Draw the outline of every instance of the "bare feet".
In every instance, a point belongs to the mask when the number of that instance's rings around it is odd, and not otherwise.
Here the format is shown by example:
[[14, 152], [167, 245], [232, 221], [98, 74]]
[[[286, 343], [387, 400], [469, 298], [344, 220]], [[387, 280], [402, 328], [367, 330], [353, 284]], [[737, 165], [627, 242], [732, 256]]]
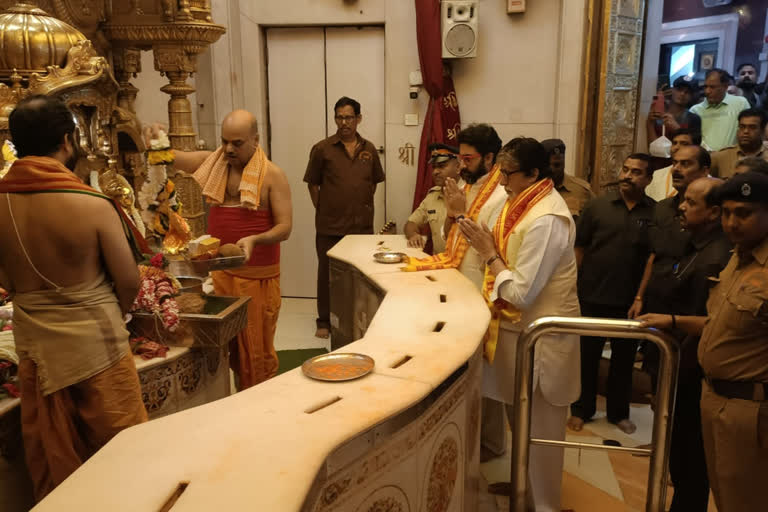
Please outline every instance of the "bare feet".
[[576, 416], [571, 416], [567, 422], [567, 427], [571, 430], [577, 432], [581, 431], [583, 429], [584, 421], [580, 418]]
[[505, 496], [510, 496], [513, 494], [513, 490], [511, 482], [497, 482], [493, 483], [489, 483], [488, 488], [488, 492], [491, 494]]
[[630, 419], [624, 419], [616, 423], [616, 426], [626, 434], [633, 434], [636, 430], [636, 426]]
[[322, 327], [318, 327], [315, 334], [315, 337], [324, 339], [328, 339], [330, 335], [329, 329], [327, 328]]

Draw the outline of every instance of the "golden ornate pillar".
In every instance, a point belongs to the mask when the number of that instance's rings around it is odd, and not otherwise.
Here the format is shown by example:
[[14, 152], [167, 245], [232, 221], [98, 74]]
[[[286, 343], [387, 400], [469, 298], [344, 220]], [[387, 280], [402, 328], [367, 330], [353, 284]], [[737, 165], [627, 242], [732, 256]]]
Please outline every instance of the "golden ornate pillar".
[[[109, 19], [102, 29], [112, 44], [113, 51], [130, 49], [122, 54], [125, 62], [123, 75], [119, 77], [122, 91], [122, 101], [126, 104], [131, 103], [133, 91], [128, 81], [130, 60], [136, 55], [133, 49], [153, 50], [154, 68], [169, 80], [160, 90], [170, 96], [168, 103], [169, 138], [172, 148], [180, 150], [196, 150], [196, 131], [193, 124], [192, 107], [188, 97], [195, 89], [186, 81], [196, 70], [196, 57], [209, 45], [216, 41], [225, 31], [224, 27], [211, 22], [210, 2], [206, 0], [146, 0], [122, 1], [112, 0]], [[188, 174], [169, 169], [169, 176], [176, 184], [178, 197], [182, 204], [182, 214], [187, 220], [194, 235], [201, 235], [205, 230], [205, 216], [200, 187]], [[141, 91], [141, 94], [152, 94], [152, 91]]]
[[590, 170], [592, 187], [597, 191], [615, 181], [624, 159], [634, 151], [635, 133], [637, 126], [637, 109], [638, 87], [641, 81], [640, 68], [643, 43], [643, 28], [646, 0], [590, 0], [588, 10], [587, 45], [585, 59], [586, 74], [582, 102], [582, 114], [580, 132], [582, 142], [578, 159], [578, 168]]
[[186, 48], [177, 46], [157, 46], [153, 48], [155, 69], [168, 78], [169, 83], [160, 89], [171, 96], [168, 105], [169, 127], [169, 137], [172, 148], [189, 151], [196, 149], [196, 134], [193, 124], [191, 104], [187, 96], [196, 90], [185, 81], [196, 69], [196, 55], [188, 52]]
[[[169, 83], [160, 89], [171, 97], [168, 102], [169, 131], [168, 136], [173, 149], [188, 151], [196, 151], [196, 133], [193, 125], [192, 110], [188, 96], [196, 90], [186, 80], [196, 69], [196, 50], [202, 51], [202, 47], [176, 45], [172, 46], [159, 45], [153, 47], [154, 63], [155, 69], [168, 78]], [[182, 216], [187, 220], [194, 236], [202, 235], [205, 230], [205, 214], [201, 188], [191, 176], [169, 168], [169, 177], [176, 183], [178, 197], [182, 204]]]
[[134, 103], [139, 90], [129, 80], [136, 77], [141, 70], [141, 61], [140, 50], [135, 48], [118, 48], [113, 51], [113, 65], [115, 76], [119, 84], [118, 97], [118, 105], [123, 108], [135, 114], [135, 108]]

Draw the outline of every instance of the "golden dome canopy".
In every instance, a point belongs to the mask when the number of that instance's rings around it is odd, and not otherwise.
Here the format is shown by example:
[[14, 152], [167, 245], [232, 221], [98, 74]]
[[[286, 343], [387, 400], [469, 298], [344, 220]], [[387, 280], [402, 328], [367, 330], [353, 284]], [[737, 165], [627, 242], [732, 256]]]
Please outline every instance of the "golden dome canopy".
[[0, 80], [8, 80], [15, 70], [17, 74], [27, 79], [32, 73], [47, 73], [47, 66], [64, 66], [68, 50], [78, 42], [86, 39], [82, 33], [70, 25], [52, 16], [33, 5], [19, 3], [0, 14]]

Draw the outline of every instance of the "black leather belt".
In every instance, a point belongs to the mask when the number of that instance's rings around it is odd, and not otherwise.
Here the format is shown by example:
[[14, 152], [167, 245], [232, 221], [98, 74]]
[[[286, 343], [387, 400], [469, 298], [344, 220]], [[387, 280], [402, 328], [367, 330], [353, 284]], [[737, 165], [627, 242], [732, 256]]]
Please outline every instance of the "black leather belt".
[[731, 398], [755, 401], [768, 401], [768, 383], [758, 382], [732, 381], [713, 379], [706, 379], [710, 386], [715, 393], [726, 398]]

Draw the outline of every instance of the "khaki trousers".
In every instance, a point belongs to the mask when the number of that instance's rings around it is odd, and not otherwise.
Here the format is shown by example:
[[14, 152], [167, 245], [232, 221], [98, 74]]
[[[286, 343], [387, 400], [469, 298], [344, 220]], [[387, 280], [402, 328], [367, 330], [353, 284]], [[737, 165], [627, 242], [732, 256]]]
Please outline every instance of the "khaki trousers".
[[768, 510], [768, 402], [760, 402], [725, 398], [713, 392], [705, 380], [702, 385], [701, 408], [703, 435], [709, 481], [714, 497], [718, 512], [740, 512]]

